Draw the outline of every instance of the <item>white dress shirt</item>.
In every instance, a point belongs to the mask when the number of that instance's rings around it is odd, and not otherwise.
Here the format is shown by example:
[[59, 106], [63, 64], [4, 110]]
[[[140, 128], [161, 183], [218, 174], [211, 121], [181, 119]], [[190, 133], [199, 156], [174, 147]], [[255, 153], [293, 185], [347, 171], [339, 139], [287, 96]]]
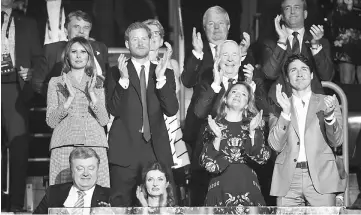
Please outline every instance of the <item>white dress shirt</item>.
[[[145, 67], [145, 74], [146, 86], [148, 86], [149, 72], [150, 65], [150, 61], [149, 60], [147, 61], [143, 64], [138, 63], [134, 58], [131, 58], [131, 60], [137, 72], [139, 79], [140, 77], [140, 73], [142, 65], [146, 66]], [[166, 82], [166, 78], [165, 76], [155, 80], [157, 81], [156, 86], [157, 89], [161, 89], [165, 84]], [[118, 82], [124, 89], [127, 89], [129, 86], [129, 78], [120, 78]]]
[[297, 160], [298, 162], [302, 162], [307, 161], [307, 158], [305, 148], [305, 130], [307, 113], [311, 96], [313, 91], [309, 91], [308, 93], [301, 98], [297, 97], [298, 96], [292, 95], [293, 108], [294, 107], [298, 125], [299, 130], [300, 146], [299, 155]]
[[1, 31], [1, 50], [2, 54], [9, 53], [11, 57], [13, 65], [15, 65], [15, 27], [14, 16], [12, 19], [10, 25], [8, 39], [6, 36], [6, 31], [9, 23], [9, 19], [12, 12], [12, 9], [10, 8], [2, 8], [2, 12], [3, 10], [6, 14], [4, 16], [4, 22]]
[[[70, 190], [67, 198], [65, 202], [64, 201], [64, 206], [67, 207], [71, 208], [74, 207], [76, 202], [77, 202], [79, 194], [78, 196], [78, 193], [79, 189], [74, 186], [72, 186]], [[84, 191], [85, 195], [84, 196], [84, 206], [83, 215], [89, 215], [90, 213], [91, 202], [94, 191], [95, 190], [95, 186], [92, 187], [92, 188], [86, 191]]]

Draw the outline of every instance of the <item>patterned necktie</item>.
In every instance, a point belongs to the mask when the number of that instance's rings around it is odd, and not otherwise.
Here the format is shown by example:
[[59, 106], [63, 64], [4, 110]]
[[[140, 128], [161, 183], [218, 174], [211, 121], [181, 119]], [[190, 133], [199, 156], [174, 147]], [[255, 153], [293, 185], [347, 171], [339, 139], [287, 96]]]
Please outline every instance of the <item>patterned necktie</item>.
[[2, 11], [1, 14], [1, 28], [3, 25], [6, 12], [4, 11]]
[[292, 33], [293, 37], [292, 44], [292, 53], [295, 54], [299, 54], [300, 52], [300, 46], [299, 41], [297, 37], [299, 33], [295, 31], [295, 32]]
[[141, 97], [142, 106], [143, 120], [143, 136], [147, 143], [151, 138], [150, 127], [147, 109], [146, 88], [145, 68], [145, 67], [143, 64], [141, 67], [140, 75], [140, 79]]
[[84, 206], [84, 199], [85, 193], [86, 192], [78, 190], [80, 191], [77, 191], [78, 195], [78, 199], [74, 206], [74, 211], [73, 209], [72, 214], [82, 214]]

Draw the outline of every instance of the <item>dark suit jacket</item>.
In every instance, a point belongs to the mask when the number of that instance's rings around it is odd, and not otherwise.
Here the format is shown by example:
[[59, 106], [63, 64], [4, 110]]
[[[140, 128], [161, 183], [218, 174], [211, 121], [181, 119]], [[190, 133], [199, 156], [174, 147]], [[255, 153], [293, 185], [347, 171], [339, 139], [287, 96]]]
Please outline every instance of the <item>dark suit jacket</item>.
[[[65, 206], [63, 205], [67, 198], [69, 194], [70, 190], [73, 185], [73, 183], [63, 183], [65, 184], [60, 184], [49, 186], [46, 191], [46, 193], [42, 200], [34, 211], [33, 213], [36, 214], [48, 214], [48, 209], [51, 208], [61, 208]], [[91, 207], [97, 207], [100, 202], [110, 203], [110, 188], [108, 188], [102, 187], [98, 185], [94, 185], [96, 186], [94, 190], [91, 202]]]
[[[284, 50], [276, 44], [277, 39], [275, 38], [272, 40], [266, 40], [264, 43], [262, 65], [262, 70], [266, 77], [272, 80], [276, 80], [272, 85], [268, 95], [274, 103], [277, 103], [275, 94], [276, 90], [276, 86], [279, 82], [283, 86], [282, 91], [288, 93], [286, 94], [290, 97], [292, 93], [289, 84], [284, 84], [286, 83], [285, 74], [284, 76], [283, 66], [288, 57], [293, 54], [292, 53], [288, 39], [287, 41], [287, 50]], [[303, 38], [302, 43], [301, 53], [309, 59], [310, 59], [313, 65], [314, 69], [313, 74], [314, 72], [313, 79], [311, 82], [311, 87], [313, 92], [318, 93], [324, 93], [320, 80], [325, 81], [331, 81], [334, 73], [334, 69], [332, 60], [331, 55], [330, 44], [326, 39], [322, 38], [320, 41], [322, 48], [314, 57], [312, 54], [310, 48], [310, 42], [313, 36], [306, 30]]]
[[[32, 19], [24, 16], [15, 11], [12, 12], [14, 18], [15, 26], [15, 66], [17, 70], [20, 70], [20, 66], [27, 68], [33, 68], [38, 62], [42, 54], [41, 45], [40, 46], [38, 31], [36, 22]], [[23, 79], [18, 76], [17, 79], [22, 90], [21, 95], [24, 101], [29, 101], [32, 97], [33, 93], [31, 85], [31, 82], [27, 82], [23, 81]]]
[[[61, 41], [49, 44], [44, 46], [44, 54], [41, 58], [39, 64], [37, 64], [33, 77], [32, 82], [33, 87], [35, 91], [42, 94], [46, 97], [47, 90], [47, 86], [49, 82], [52, 77], [56, 77], [61, 75], [63, 65], [61, 59], [62, 53], [67, 43], [66, 41]], [[109, 67], [108, 60], [108, 51], [107, 47], [103, 43], [95, 41], [89, 41], [93, 49], [94, 55], [98, 62], [102, 70], [104, 78], [106, 76], [105, 74]]]
[[[139, 78], [136, 69], [130, 59], [127, 66], [129, 75], [129, 86], [126, 90], [119, 84], [120, 74], [117, 67], [112, 67], [107, 74], [106, 81], [106, 99], [109, 112], [115, 117], [111, 128], [109, 132], [109, 136], [108, 140], [109, 144], [108, 158], [110, 163], [122, 166], [128, 166], [137, 162], [141, 159], [133, 149], [135, 145], [143, 142], [142, 135], [139, 135], [143, 125], [142, 118], [142, 108], [140, 86]], [[165, 73], [166, 79], [165, 85], [160, 89], [156, 89], [156, 76], [155, 71], [156, 65], [150, 64], [148, 85], [147, 88], [147, 106], [151, 132], [151, 136], [155, 154], [157, 159], [170, 166], [173, 166], [172, 154], [170, 148], [169, 139], [163, 115], [172, 116], [176, 114], [179, 108], [178, 102], [175, 91], [176, 87], [173, 71], [167, 69]]]

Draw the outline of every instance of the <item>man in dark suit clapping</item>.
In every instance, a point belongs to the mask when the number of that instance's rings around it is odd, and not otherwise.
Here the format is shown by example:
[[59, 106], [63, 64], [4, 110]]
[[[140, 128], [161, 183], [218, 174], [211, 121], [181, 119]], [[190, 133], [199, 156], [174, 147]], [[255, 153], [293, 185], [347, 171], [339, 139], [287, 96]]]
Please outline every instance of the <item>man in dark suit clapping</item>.
[[130, 25], [125, 32], [125, 45], [130, 50], [131, 59], [127, 61], [123, 54], [118, 59], [118, 67], [111, 68], [107, 75], [105, 84], [107, 105], [109, 111], [115, 118], [109, 132], [109, 146], [108, 157], [110, 165], [110, 180], [111, 186], [114, 192], [114, 206], [131, 206], [135, 197], [136, 182], [140, 172], [140, 168], [150, 162], [158, 160], [170, 167], [174, 165], [167, 131], [163, 115], [172, 116], [176, 114], [179, 108], [177, 99], [174, 72], [166, 68], [172, 52], [170, 45], [167, 46], [167, 51], [158, 65], [152, 64], [148, 58], [149, 53], [151, 33], [150, 29], [143, 23], [136, 22]]

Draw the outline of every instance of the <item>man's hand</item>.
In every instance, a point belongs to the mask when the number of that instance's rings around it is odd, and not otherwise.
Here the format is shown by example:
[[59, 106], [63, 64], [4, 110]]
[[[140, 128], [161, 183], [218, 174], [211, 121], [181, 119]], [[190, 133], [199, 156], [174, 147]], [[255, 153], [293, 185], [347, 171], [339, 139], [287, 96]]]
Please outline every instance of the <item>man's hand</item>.
[[332, 96], [326, 96], [324, 99], [324, 101], [326, 105], [325, 115], [329, 115], [330, 114], [335, 110], [337, 98], [335, 94]]
[[127, 71], [127, 66], [128, 62], [127, 61], [126, 63], [127, 59], [124, 54], [120, 54], [119, 58], [118, 59], [118, 67], [120, 74], [120, 78], [129, 78], [128, 69]]
[[244, 32], [243, 33], [243, 39], [239, 45], [239, 46], [241, 57], [247, 55], [247, 52], [250, 45], [250, 35], [248, 33]]
[[280, 23], [282, 16], [283, 15], [277, 15], [275, 19], [274, 20], [275, 28], [278, 35], [279, 39], [278, 41], [286, 43], [284, 42], [286, 42], [289, 35], [286, 30], [285, 26], [283, 24], [281, 27]]
[[251, 84], [253, 76], [254, 67], [250, 64], [246, 64], [248, 65], [244, 65], [243, 71], [245, 76], [245, 82], [249, 84]]
[[224, 73], [224, 69], [222, 69], [222, 67], [224, 67], [224, 64], [223, 66], [221, 65], [221, 69], [219, 71], [220, 63], [220, 59], [221, 61], [220, 57], [217, 57], [214, 63], [213, 72], [214, 79], [213, 84], [214, 82], [217, 86], [221, 86], [219, 85], [221, 84]]
[[167, 48], [166, 53], [165, 52], [162, 58], [158, 64], [155, 71], [157, 79], [164, 77], [164, 75], [168, 65], [173, 52], [172, 49], [171, 45], [167, 42], [164, 43]]
[[201, 54], [203, 51], [203, 43], [200, 32], [197, 32], [196, 34], [196, 29], [197, 28], [193, 27], [192, 40], [193, 49], [198, 53]]
[[26, 68], [22, 68], [24, 67], [20, 66], [20, 70], [18, 72], [20, 77], [25, 81], [30, 81], [32, 77], [32, 69]]
[[319, 44], [319, 40], [323, 37], [324, 33], [324, 30], [322, 25], [312, 25], [310, 30], [310, 34], [311, 33], [313, 37], [311, 41], [311, 44]]
[[283, 91], [282, 93], [282, 85], [278, 84], [276, 86], [276, 98], [278, 103], [281, 107], [284, 113], [288, 115], [289, 113], [290, 115], [291, 108], [291, 104], [288, 97], [287, 96]]

